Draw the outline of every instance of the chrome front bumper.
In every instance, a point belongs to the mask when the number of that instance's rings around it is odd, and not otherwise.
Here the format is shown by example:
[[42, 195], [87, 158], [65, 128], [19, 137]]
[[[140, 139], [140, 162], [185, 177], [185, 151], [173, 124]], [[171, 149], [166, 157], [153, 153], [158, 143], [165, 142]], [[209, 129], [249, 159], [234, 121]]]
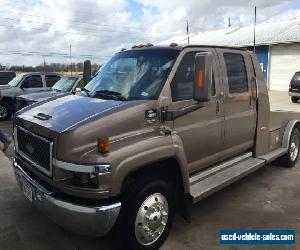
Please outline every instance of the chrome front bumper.
[[111, 230], [116, 221], [120, 211], [121, 206], [120, 202], [113, 203], [108, 205], [100, 206], [87, 206], [77, 205], [54, 197], [52, 192], [49, 191], [34, 180], [14, 161], [13, 166], [17, 182], [21, 189], [23, 190], [23, 183], [31, 188], [32, 192], [32, 203], [48, 216], [51, 219], [59, 225], [71, 231], [87, 235], [96, 236], [103, 236]]

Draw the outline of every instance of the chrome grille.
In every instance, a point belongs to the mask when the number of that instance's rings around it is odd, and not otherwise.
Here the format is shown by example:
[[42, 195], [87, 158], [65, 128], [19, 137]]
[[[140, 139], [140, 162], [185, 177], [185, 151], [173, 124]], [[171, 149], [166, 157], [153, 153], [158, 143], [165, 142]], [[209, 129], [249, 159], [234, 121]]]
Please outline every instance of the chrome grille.
[[52, 172], [52, 155], [53, 143], [50, 141], [44, 138], [34, 134], [31, 132], [20, 127], [16, 127], [15, 132], [14, 130], [16, 141], [16, 149], [17, 153], [31, 164], [42, 172], [50, 176], [51, 176]]

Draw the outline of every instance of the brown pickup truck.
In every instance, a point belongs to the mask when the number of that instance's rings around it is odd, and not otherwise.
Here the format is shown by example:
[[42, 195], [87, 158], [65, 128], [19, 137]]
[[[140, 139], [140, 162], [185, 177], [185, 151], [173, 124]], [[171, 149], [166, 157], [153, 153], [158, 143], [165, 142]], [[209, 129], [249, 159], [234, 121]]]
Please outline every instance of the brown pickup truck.
[[267, 87], [259, 64], [254, 54], [249, 51], [225, 47], [191, 46], [181, 47], [174, 44], [164, 47], [159, 47], [148, 44], [117, 53], [105, 64], [80, 95], [71, 95], [31, 105], [17, 113], [14, 122], [14, 135], [16, 155], [13, 165], [17, 181], [27, 198], [58, 224], [68, 229], [85, 234], [100, 236], [114, 229], [121, 238], [120, 243], [130, 249], [158, 249], [165, 240], [170, 229], [176, 210], [188, 220], [191, 205], [218, 190], [277, 159], [283, 166], [293, 167], [297, 161], [299, 150], [300, 114], [291, 112], [270, 112]]

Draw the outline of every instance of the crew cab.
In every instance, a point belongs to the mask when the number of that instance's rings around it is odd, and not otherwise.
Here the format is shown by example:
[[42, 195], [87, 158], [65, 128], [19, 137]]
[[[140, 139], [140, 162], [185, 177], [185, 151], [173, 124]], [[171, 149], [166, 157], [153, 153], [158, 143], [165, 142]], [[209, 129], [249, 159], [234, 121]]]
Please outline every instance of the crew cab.
[[157, 249], [162, 245], [170, 231], [175, 211], [179, 211], [184, 218], [189, 219], [191, 205], [277, 159], [284, 167], [293, 167], [298, 159], [299, 149], [300, 114], [295, 112], [270, 112], [270, 107], [267, 87], [260, 66], [253, 52], [229, 47], [197, 46], [179, 46], [175, 44], [163, 47], [147, 44], [117, 53], [104, 65], [79, 95], [69, 95], [56, 100], [34, 104], [21, 110], [16, 116], [14, 122], [14, 135], [16, 155], [13, 165], [17, 181], [27, 198], [55, 222], [67, 229], [89, 235], [102, 236], [113, 228], [123, 249]]
[[70, 76], [68, 77], [63, 77], [53, 85], [53, 86], [50, 91], [45, 91], [23, 95], [17, 96], [15, 100], [15, 106], [14, 111], [16, 112], [25, 107], [37, 102], [42, 101], [48, 100], [54, 97], [61, 97], [70, 94], [75, 94], [77, 90], [78, 91], [81, 91], [84, 86], [85, 85], [82, 77], [80, 76]]
[[41, 91], [48, 90], [62, 77], [56, 73], [22, 73], [17, 76], [8, 83], [8, 85], [0, 85], [0, 121], [9, 120], [14, 112], [14, 103], [16, 96]]

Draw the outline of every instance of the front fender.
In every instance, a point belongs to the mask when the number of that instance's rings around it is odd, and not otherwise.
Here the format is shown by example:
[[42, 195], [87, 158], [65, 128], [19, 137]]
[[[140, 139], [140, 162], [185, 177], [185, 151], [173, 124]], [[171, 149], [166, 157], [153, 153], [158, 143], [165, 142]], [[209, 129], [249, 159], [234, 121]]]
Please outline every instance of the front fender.
[[123, 159], [113, 167], [112, 176], [111, 195], [116, 196], [120, 194], [123, 182], [128, 175], [133, 172], [151, 164], [167, 159], [173, 159], [177, 160], [180, 169], [184, 191], [185, 193], [189, 193], [189, 176], [188, 172], [187, 163], [184, 152], [177, 135], [161, 135], [152, 137], [121, 148], [118, 152], [114, 152], [115, 158], [121, 158], [122, 155], [128, 157], [123, 157]]

